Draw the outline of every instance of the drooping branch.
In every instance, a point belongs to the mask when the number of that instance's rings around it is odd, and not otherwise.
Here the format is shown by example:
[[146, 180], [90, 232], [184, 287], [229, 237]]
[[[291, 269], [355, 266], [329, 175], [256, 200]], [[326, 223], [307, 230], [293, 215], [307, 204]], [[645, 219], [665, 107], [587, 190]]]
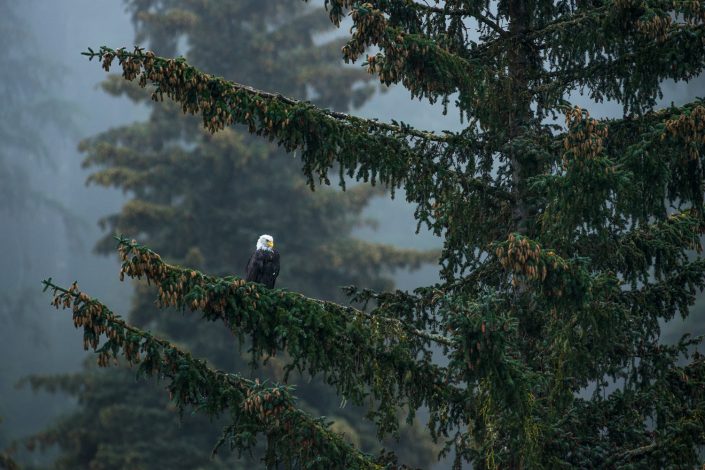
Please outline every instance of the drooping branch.
[[629, 21], [629, 29], [625, 23], [620, 24], [622, 34], [631, 34], [636, 30], [644, 33], [649, 32], [657, 32], [659, 20], [650, 27], [648, 22], [660, 18], [664, 21], [662, 27], [677, 22], [692, 24], [702, 22], [703, 17], [700, 4], [679, 0], [672, 0], [665, 2], [658, 0], [649, 0], [642, 2], [637, 6], [615, 0], [609, 0], [596, 7], [580, 8], [569, 14], [563, 15], [539, 26], [533, 26], [527, 32], [527, 38], [546, 40], [546, 36], [559, 32], [573, 34], [591, 30], [593, 34], [610, 19], [622, 18]]
[[434, 415], [440, 406], [446, 406], [448, 398], [460, 393], [447, 370], [432, 363], [429, 343], [435, 343], [445, 348], [453, 346], [453, 341], [441, 335], [411, 327], [394, 318], [385, 317], [383, 308], [368, 312], [278, 289], [274, 290], [231, 276], [220, 278], [165, 263], [158, 254], [128, 239], [120, 238], [118, 250], [123, 261], [121, 275], [139, 279], [144, 277], [159, 287], [159, 305], [201, 311], [205, 319], [224, 322], [239, 338], [250, 337], [253, 359], [283, 351], [289, 353], [290, 361], [286, 368], [287, 373], [293, 370], [304, 371], [314, 375], [319, 373], [347, 399], [359, 404], [368, 397], [374, 401], [381, 432], [397, 429], [397, 412], [408, 406], [410, 414], [425, 404]]
[[641, 327], [645, 329], [649, 328], [656, 336], [660, 331], [661, 325], [664, 320], [670, 320], [679, 314], [684, 318], [690, 313], [689, 309], [694, 303], [698, 294], [705, 288], [705, 260], [698, 259], [694, 261], [683, 263], [679, 272], [667, 275], [657, 282], [647, 283], [638, 289], [626, 290], [621, 291], [618, 300], [622, 304], [634, 311], [639, 312]]
[[[569, 41], [578, 41], [575, 45], [565, 44], [568, 50], [580, 49], [580, 59], [576, 60], [571, 54], [557, 53], [546, 60], [550, 70], [539, 72], [531, 89], [531, 93], [556, 103], [569, 91], [585, 87], [589, 89], [594, 100], [601, 101], [607, 99], [620, 101], [624, 106], [625, 113], [641, 114], [653, 108], [661, 91], [660, 84], [667, 79], [679, 81], [692, 79], [704, 69], [700, 57], [705, 48], [702, 40], [705, 35], [705, 24], [667, 24], [663, 26], [644, 25], [645, 32], [638, 30], [629, 34], [612, 33], [614, 40], [609, 49], [593, 50], [583, 45], [590, 42], [595, 30], [590, 30], [583, 38], [575, 37], [572, 32], [561, 32]], [[649, 82], [636, 87], [633, 71], [648, 67], [653, 77]]]
[[216, 370], [165, 340], [161, 339], [128, 324], [104, 305], [80, 291], [75, 283], [67, 290], [49, 280], [44, 280], [45, 290], [50, 289], [54, 293], [53, 306], [72, 309], [74, 325], [84, 330], [84, 349], [90, 348], [98, 353], [98, 365], [105, 366], [121, 357], [131, 364], [139, 365], [139, 373], [169, 380], [168, 388], [171, 399], [180, 410], [191, 406], [214, 417], [229, 413], [234, 423], [227, 427], [219, 445], [227, 442], [240, 452], [248, 451], [253, 444], [250, 440], [239, 438], [242, 432], [262, 433], [267, 439], [266, 461], [288, 465], [304, 462], [317, 468], [329, 468], [344, 462], [349, 468], [364, 469], [382, 469], [372, 459], [350, 445], [338, 434], [330, 430], [324, 420], [316, 419], [295, 407], [295, 400], [286, 386], [268, 386], [257, 381], [244, 378], [239, 375]]
[[613, 455], [604, 462], [603, 468], [610, 468], [619, 462], [623, 461], [630, 462], [634, 462], [634, 460], [657, 449], [657, 444], [656, 442], [632, 449], [629, 449]]
[[[351, 15], [355, 27], [351, 38], [343, 49], [343, 55], [346, 61], [355, 61], [371, 46], [378, 46], [381, 52], [376, 55], [367, 57], [368, 71], [378, 75], [381, 82], [387, 84], [400, 82], [415, 95], [428, 97], [433, 101], [438, 95], [448, 95], [456, 91], [466, 94], [475, 95], [484, 87], [483, 82], [491, 75], [487, 70], [487, 64], [480, 61], [466, 58], [437, 43], [431, 36], [414, 32], [412, 33], [393, 25], [381, 10], [365, 8], [363, 4], [354, 8]], [[422, 62], [425, 67], [417, 67]]]
[[268, 137], [289, 151], [300, 150], [304, 173], [308, 178], [310, 186], [314, 187], [314, 174], [327, 183], [329, 170], [337, 163], [340, 174], [340, 184], [344, 186], [346, 176], [374, 183], [378, 181], [393, 189], [402, 185], [406, 190], [407, 199], [416, 202], [430, 213], [430, 199], [440, 200], [458, 190], [459, 185], [486, 187], [488, 195], [503, 192], [485, 179], [459, 173], [452, 165], [452, 161], [468, 161], [484, 149], [484, 143], [474, 136], [475, 130], [470, 128], [460, 134], [451, 133], [435, 134], [415, 130], [405, 124], [386, 124], [320, 109], [310, 104], [261, 91], [200, 72], [182, 59], [164, 59], [138, 48], [131, 52], [103, 47], [98, 52], [90, 51], [84, 55], [102, 58], [104, 67], [107, 71], [116, 57], [122, 66], [124, 79], [137, 80], [143, 87], [150, 83], [156, 87], [153, 97], [158, 100], [165, 94], [180, 103], [184, 112], [202, 115], [204, 125], [213, 132], [235, 123], [246, 124], [251, 133]]
[[478, 130], [472, 126], [461, 133], [431, 134], [415, 130], [404, 124], [385, 124], [320, 109], [310, 104], [259, 91], [206, 74], [189, 65], [182, 59], [164, 59], [138, 48], [134, 52], [101, 48], [100, 52], [89, 51], [86, 56], [103, 58], [103, 66], [108, 70], [116, 57], [122, 66], [124, 79], [137, 80], [143, 87], [150, 83], [155, 86], [154, 100], [165, 94], [180, 104], [184, 112], [201, 114], [205, 126], [213, 132], [235, 123], [247, 124], [249, 132], [275, 140], [288, 151], [300, 151], [304, 174], [313, 189], [316, 177], [329, 184], [328, 173], [337, 164], [340, 176], [339, 184], [344, 187], [346, 176], [374, 184], [378, 181], [393, 190], [403, 186], [407, 200], [418, 205], [416, 217], [435, 231], [444, 214], [440, 209], [456, 195], [480, 195], [483, 200], [495, 201], [501, 207], [511, 196], [510, 191], [488, 174], [496, 143], [484, 142], [478, 135]]
[[[155, 56], [152, 52], [137, 48], [131, 53], [122, 48], [115, 50], [103, 46], [96, 52], [91, 49], [81, 54], [91, 59], [96, 58], [101, 59], [104, 69], [108, 71], [115, 57], [128, 68], [123, 67], [128, 80], [134, 80], [143, 70], [145, 74], [139, 75], [140, 85], [145, 86], [148, 80], [158, 87], [155, 95], [168, 94], [184, 105], [184, 111], [195, 113], [199, 111], [198, 105], [203, 103], [187, 101], [188, 95], [200, 92], [203, 99], [210, 98], [208, 91], [215, 96], [211, 98], [216, 101], [222, 100], [227, 103], [229, 96], [244, 104], [252, 99], [255, 105], [263, 109], [266, 119], [274, 123], [277, 117], [275, 112], [267, 114], [267, 105], [274, 105], [278, 102], [288, 105], [285, 109], [271, 110], [281, 112], [288, 111], [304, 115], [309, 111], [315, 112], [318, 116], [347, 124], [355, 129], [364, 129], [370, 132], [390, 132], [396, 137], [420, 138], [432, 142], [451, 142], [462, 140], [459, 135], [451, 133], [440, 134], [416, 129], [404, 124], [390, 124], [371, 119], [367, 119], [340, 112], [319, 108], [309, 103], [284, 96], [278, 93], [272, 93], [203, 73], [188, 64], [182, 58], [168, 59]], [[229, 111], [223, 108], [210, 110], [211, 106], [205, 104], [204, 111], [212, 111], [212, 125], [206, 124], [210, 131], [216, 131], [235, 122], [236, 116], [224, 120], [218, 119]], [[167, 88], [162, 80], [180, 77], [188, 81], [177, 84], [186, 88], [184, 96], [177, 92], [177, 88]], [[256, 117], [251, 115], [246, 118], [244, 124], [248, 124], [251, 118]], [[188, 85], [193, 85], [193, 90]]]
[[[601, 74], [605, 74], [616, 68], [630, 67], [636, 62], [641, 62], [649, 58], [653, 59], [656, 54], [654, 53], [655, 45], [647, 41], [643, 41], [631, 50], [616, 57], [611, 54], [592, 58], [590, 62], [579, 67], [557, 69], [553, 71], [545, 72], [542, 76], [547, 82], [559, 80], [563, 84], [567, 84], [573, 81], [581, 80]], [[693, 25], [669, 24], [657, 33], [661, 35], [657, 44], [658, 48], [668, 49], [678, 45], [697, 45], [705, 33], [705, 24]], [[551, 87], [550, 83], [547, 83], [546, 87]]]
[[[370, 7], [379, 9], [387, 12], [396, 13], [403, 12], [400, 17], [409, 17], [413, 15], [422, 15], [432, 17], [436, 20], [443, 17], [462, 18], [475, 18], [479, 23], [483, 24], [501, 36], [508, 35], [507, 31], [501, 28], [501, 26], [488, 15], [483, 15], [479, 9], [459, 8], [447, 2], [443, 7], [433, 6], [408, 0], [372, 0], [361, 5], [364, 7]], [[346, 11], [355, 7], [360, 6], [359, 2], [350, 0], [326, 0], [325, 5], [329, 12], [329, 16], [334, 24], [339, 25]], [[437, 23], [443, 22], [435, 21]]]
[[[488, 88], [503, 69], [496, 62], [505, 56], [511, 56], [512, 50], [526, 46], [533, 51], [546, 51], [541, 60], [550, 68], [546, 72], [539, 67], [530, 77], [530, 94], [548, 108], [559, 107], [566, 90], [585, 85], [609, 98], [627, 97], [633, 87], [620, 85], [630, 80], [635, 61], [650, 63], [652, 41], [665, 51], [699, 50], [703, 17], [698, 8], [687, 2], [676, 1], [668, 3], [649, 1], [636, 8], [628, 4], [610, 1], [596, 8], [579, 8], [540, 25], [531, 22], [520, 31], [511, 30], [470, 49], [456, 49], [444, 43], [450, 35], [436, 20], [429, 31], [418, 16], [423, 15], [438, 15], [452, 7], [422, 7], [412, 2], [382, 0], [363, 4], [343, 1], [329, 2], [333, 5], [349, 8], [356, 29], [346, 49], [357, 50], [358, 56], [368, 45], [378, 45], [387, 57], [379, 53], [370, 63], [369, 69], [379, 74], [384, 83], [400, 81], [415, 94], [435, 99], [439, 95], [446, 96], [456, 90], [470, 96], [462, 101], [461, 108], [472, 116], [482, 111], [493, 98], [501, 93], [500, 89]], [[695, 76], [700, 69], [697, 54], [688, 53], [675, 68], [670, 58], [658, 65], [663, 78], [686, 79]], [[607, 45], [594, 50], [595, 35], [612, 38]], [[553, 50], [547, 46], [558, 40], [565, 46]], [[646, 87], [649, 93], [657, 93], [655, 85]], [[588, 76], [594, 76], [589, 82], [580, 81]], [[482, 104], [471, 106], [479, 98]], [[581, 58], [575, 61], [577, 50]], [[421, 61], [424, 67], [415, 67]]]
[[683, 270], [683, 266], [688, 262], [690, 251], [702, 252], [700, 237], [704, 229], [702, 220], [693, 210], [672, 214], [664, 219], [650, 224], [642, 224], [619, 236], [615, 229], [610, 237], [599, 237], [595, 234], [588, 234], [578, 237], [575, 243], [576, 251], [590, 257], [593, 265], [618, 273], [625, 283], [630, 283], [635, 286], [639, 283], [645, 283], [654, 279], [658, 280]]
[[[700, 99], [680, 107], [670, 107], [636, 116], [602, 120], [591, 118], [585, 110], [574, 108], [566, 111], [567, 131], [552, 137], [562, 143], [562, 148], [554, 152], [554, 170], [533, 178], [531, 184], [533, 193], [547, 201], [540, 219], [544, 233], [544, 241], [569, 253], [581, 253], [592, 258], [592, 263], [606, 269], [616, 269], [630, 279], [635, 272], [648, 279], [652, 274], [638, 258], [651, 257], [640, 249], [650, 250], [675, 228], [679, 237], [667, 239], [688, 241], [668, 248], [674, 253], [698, 247], [691, 240], [702, 232], [703, 199], [705, 192], [703, 180], [702, 151], [705, 140], [705, 107]], [[634, 235], [647, 241], [639, 250], [629, 253], [621, 250], [622, 236], [634, 231]], [[666, 232], [653, 225], [655, 221], [665, 222]], [[686, 218], [675, 218], [674, 209]], [[649, 236], [642, 237], [644, 230]]]
[[[180, 276], [184, 275], [201, 280], [206, 283], [218, 283], [224, 281], [231, 283], [237, 287], [246, 285], [245, 281], [234, 276], [222, 279], [206, 275], [197, 271], [165, 263], [158, 254], [134, 241], [123, 237], [118, 238], [120, 256], [123, 261], [122, 274], [135, 278], [145, 275], [152, 281], [159, 282], [164, 280], [163, 276], [167, 273]], [[376, 323], [385, 324], [392, 330], [399, 331], [417, 337], [422, 340], [433, 342], [441, 346], [451, 347], [453, 344], [451, 340], [439, 334], [432, 333], [409, 327], [396, 319], [373, 313], [363, 311], [350, 306], [343, 306], [334, 302], [307, 297], [302, 294], [288, 292], [277, 288], [280, 298], [293, 295], [305, 304], [318, 305], [322, 306], [327, 310], [351, 321], [366, 318]], [[146, 256], [143, 262], [152, 264], [151, 268], [133, 266], [130, 255]], [[173, 296], [174, 292], [169, 293], [163, 292], [160, 299], [165, 306], [171, 304], [168, 297]], [[250, 291], [261, 291], [258, 286], [250, 284]], [[182, 287], [186, 296], [189, 288]], [[184, 304], [180, 303], [176, 307], [184, 307]], [[259, 295], [255, 295], [255, 299], [259, 299]], [[247, 302], [249, 298], [242, 301]]]
[[488, 16], [481, 13], [479, 8], [472, 9], [466, 8], [458, 8], [447, 1], [443, 7], [433, 6], [406, 0], [382, 0], [373, 2], [378, 8], [387, 10], [390, 6], [396, 9], [405, 9], [412, 10], [420, 14], [431, 15], [438, 17], [452, 17], [473, 18], [488, 27], [500, 36], [506, 36], [510, 33], [505, 30], [495, 21]]
[[[703, 14], [695, 2], [649, 0], [636, 7], [630, 3], [608, 1], [597, 7], [571, 9], [541, 24], [530, 20], [525, 28], [503, 30], [496, 21], [480, 13], [446, 3], [443, 7], [426, 5], [406, 0], [381, 0], [362, 3], [345, 0], [330, 0], [326, 2], [332, 20], [336, 25], [349, 11], [354, 23], [353, 37], [346, 47], [346, 58], [361, 54], [370, 45], [379, 46], [382, 52], [371, 58], [368, 69], [379, 74], [383, 83], [401, 82], [417, 96], [425, 96], [432, 100], [456, 91], [470, 96], [461, 101], [461, 109], [474, 117], [502, 90], [490, 88], [491, 79], [501, 75], [502, 66], [496, 64], [518, 47], [533, 51], [546, 51], [541, 61], [550, 66], [548, 71], [539, 70], [530, 77], [530, 95], [549, 108], [559, 106], [566, 91], [585, 84], [595, 91], [603, 87], [606, 98], [620, 98], [627, 95], [633, 87], [619, 84], [629, 79], [634, 66], [629, 60], [642, 60], [642, 52], [627, 53], [627, 60], [613, 60], [636, 46], [640, 49], [648, 49], [654, 40], [665, 50], [695, 51], [699, 49]], [[446, 22], [438, 18], [448, 16], [473, 17], [499, 35], [493, 39], [487, 39], [470, 49], [451, 42], [458, 33]], [[688, 53], [675, 68], [671, 59], [659, 67], [664, 78], [685, 79], [693, 77], [700, 70], [695, 53]], [[610, 75], [596, 83], [582, 82], [580, 77]], [[611, 38], [609, 43], [595, 50], [596, 36]], [[565, 45], [559, 49], [550, 48], [549, 44], [558, 41]], [[648, 86], [649, 93], [656, 93], [654, 86]], [[574, 60], [579, 49], [581, 60]], [[472, 105], [478, 97], [481, 104]], [[645, 64], [652, 57], [648, 53]]]

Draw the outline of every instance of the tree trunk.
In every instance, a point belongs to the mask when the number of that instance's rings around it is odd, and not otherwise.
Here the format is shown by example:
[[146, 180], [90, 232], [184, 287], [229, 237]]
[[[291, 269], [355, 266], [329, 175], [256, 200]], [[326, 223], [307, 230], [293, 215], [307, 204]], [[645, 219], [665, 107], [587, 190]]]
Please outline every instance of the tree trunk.
[[508, 114], [508, 133], [510, 149], [509, 156], [512, 168], [512, 175], [513, 191], [516, 198], [512, 213], [515, 230], [520, 233], [527, 233], [531, 211], [526, 197], [525, 184], [526, 179], [529, 175], [529, 169], [534, 167], [533, 162], [527, 161], [528, 157], [516, 149], [516, 142], [526, 131], [532, 117], [530, 96], [528, 90], [528, 77], [531, 64], [532, 49], [525, 40], [525, 34], [529, 27], [530, 14], [527, 10], [526, 0], [509, 0], [509, 15], [510, 19], [509, 32], [514, 42], [508, 53], [508, 66], [509, 96], [507, 102], [511, 108]]

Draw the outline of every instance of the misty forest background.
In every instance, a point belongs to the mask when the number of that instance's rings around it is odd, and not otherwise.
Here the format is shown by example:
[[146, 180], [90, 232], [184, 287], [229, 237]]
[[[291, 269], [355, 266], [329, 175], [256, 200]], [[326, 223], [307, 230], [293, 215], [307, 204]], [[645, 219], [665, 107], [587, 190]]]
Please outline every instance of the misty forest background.
[[[41, 292], [40, 281], [49, 275], [64, 286], [77, 279], [83, 289], [125, 315], [131, 310], [133, 284], [115, 282], [119, 268], [117, 256], [96, 253], [95, 244], [109, 234], [109, 228], [100, 228], [98, 220], [118, 212], [131, 196], [119, 190], [84, 183], [95, 168], [82, 168], [86, 154], [78, 151], [78, 142], [107, 130], [150, 118], [150, 108], [125, 96], [111, 96], [99, 86], [106, 78], [104, 72], [79, 54], [89, 46], [129, 46], [135, 44], [135, 29], [130, 15], [121, 2], [113, 0], [0, 0], [0, 101], [0, 263], [0, 450], [45, 428], [77, 407], [75, 398], [65, 394], [54, 394], [15, 385], [30, 374], [48, 375], [81, 371], [88, 354], [80, 348], [82, 333], [75, 330], [65, 314], [58, 313], [49, 306], [49, 297]], [[352, 235], [363, 240], [423, 251], [440, 248], [440, 240], [427, 233], [414, 234], [416, 227], [412, 209], [402, 198], [377, 197], [372, 199], [359, 217], [376, 221], [353, 228]], [[415, 127], [438, 131], [459, 129], [452, 110], [444, 117], [442, 106], [409, 100], [408, 92], [401, 87], [375, 88], [372, 97], [352, 112], [362, 116], [402, 120]], [[438, 269], [430, 263], [414, 270], [396, 269], [391, 273], [396, 287], [404, 290], [435, 283]], [[685, 103], [702, 94], [703, 78], [687, 83], [666, 83], [660, 105]], [[671, 342], [683, 333], [703, 334], [705, 326], [694, 323], [700, 316], [692, 314], [686, 322], [676, 319], [663, 327], [663, 341]], [[621, 107], [612, 103], [592, 103], [580, 96], [572, 96], [570, 101], [589, 110], [594, 118], [621, 116]], [[246, 257], [254, 247], [255, 239], [240, 247], [227, 248]], [[232, 274], [243, 275], [243, 265], [230, 266]], [[328, 41], [336, 32], [324, 32], [317, 40]], [[273, 233], [275, 240], [287, 240], [287, 232]], [[693, 309], [703, 309], [705, 302], [702, 294]], [[434, 468], [443, 468], [448, 463], [441, 461]], [[306, 246], [308, 240], [295, 240]], [[339, 34], [348, 31], [344, 24]], [[283, 252], [283, 264], [289, 255]]]

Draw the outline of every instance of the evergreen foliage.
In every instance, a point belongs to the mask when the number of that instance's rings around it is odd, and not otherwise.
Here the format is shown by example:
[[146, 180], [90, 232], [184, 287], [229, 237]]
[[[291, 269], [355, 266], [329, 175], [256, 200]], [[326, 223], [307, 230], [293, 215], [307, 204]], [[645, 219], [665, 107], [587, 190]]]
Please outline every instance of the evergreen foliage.
[[[227, 427], [214, 451], [225, 441], [231, 441], [231, 445], [241, 451], [250, 449], [255, 443], [257, 433], [266, 433], [269, 440], [265, 461], [271, 466], [283, 461], [287, 466], [302, 465], [315, 461], [321, 466], [342, 465], [348, 468], [375, 468], [360, 453], [343, 440], [342, 436], [330, 431], [324, 423], [309, 416], [294, 407], [292, 398], [286, 386], [266, 387], [257, 380], [249, 380], [237, 374], [231, 374], [209, 368], [204, 361], [193, 359], [189, 353], [125, 323], [103, 305], [79, 291], [76, 284], [67, 290], [54, 285], [48, 280], [45, 285], [52, 288], [55, 294], [53, 305], [66, 307], [73, 306], [75, 326], [84, 328], [85, 347], [92, 346], [98, 353], [98, 365], [105, 366], [122, 351], [128, 364], [141, 364], [137, 373], [169, 379], [171, 384], [167, 387], [172, 400], [181, 411], [188, 404], [212, 416], [218, 416], [226, 410], [231, 411], [233, 424]], [[102, 347], [97, 348], [102, 334], [109, 338]]]
[[[230, 129], [215, 136], [203, 131], [197, 119], [183, 117], [179, 108], [155, 103], [148, 120], [106, 131], [82, 142], [80, 148], [87, 154], [84, 165], [93, 171], [89, 183], [120, 188], [131, 196], [120, 212], [102, 220], [105, 228], [134, 236], [160, 250], [167, 260], [221, 275], [242, 274], [259, 234], [272, 233], [285, 261], [278, 284], [320, 299], [345, 299], [339, 286], [353, 283], [376, 289], [393, 289], [389, 274], [397, 268], [414, 268], [437, 259], [438, 252], [418, 252], [359, 240], [352, 235], [353, 228], [367, 222], [360, 216], [371, 198], [380, 196], [384, 191], [360, 185], [347, 192], [326, 188], [311, 193], [297, 163], [275, 147], [249, 136], [245, 129]], [[294, 1], [261, 2], [235, 1], [205, 3], [176, 0], [165, 2], [126, 2], [135, 22], [138, 38], [163, 53], [175, 54], [178, 46], [186, 48], [189, 59], [231, 77], [244, 74], [250, 81], [300, 97], [313, 96], [316, 103], [344, 110], [362, 103], [372, 92], [367, 73], [339, 65], [340, 39], [314, 44], [315, 35], [332, 27], [322, 11]], [[48, 447], [57, 443], [61, 451], [55, 466], [68, 469], [96, 466], [103, 468], [258, 468], [264, 445], [239, 457], [222, 451], [212, 460], [209, 453], [228, 419], [187, 414], [180, 420], [159, 383], [135, 381], [130, 371], [100, 370], [88, 364], [83, 373], [54, 377], [33, 377], [29, 382], [36, 388], [66, 392], [76, 397], [80, 408], [33, 438], [30, 443]], [[139, 282], [129, 324], [154, 331], [218, 368], [268, 380], [284, 380], [286, 356], [273, 357], [252, 372], [250, 346], [260, 360], [261, 347], [248, 340], [240, 344], [229, 330], [155, 307], [151, 288]], [[373, 423], [363, 419], [364, 409], [342, 401], [324, 381], [294, 371], [287, 380], [296, 386], [295, 395], [305, 413], [325, 416], [331, 427], [366, 452], [379, 451]], [[387, 444], [401, 452], [406, 463], [427, 467], [434, 460], [435, 448], [414, 426], [403, 426], [400, 443], [388, 438]], [[111, 76], [102, 86], [108, 93], [150, 106], [149, 93]], [[112, 253], [115, 242], [109, 233], [96, 247], [101, 252]]]
[[[310, 185], [327, 181], [331, 168], [356, 179], [405, 189], [406, 198], [417, 206], [416, 219], [444, 237], [440, 283], [408, 293], [349, 289], [353, 299], [373, 303], [368, 314], [286, 292], [242, 284], [236, 277], [214, 277], [163, 263], [157, 254], [121, 239], [124, 275], [145, 276], [160, 287], [160, 303], [201, 311], [206, 319], [219, 319], [239, 334], [251, 336], [256, 353], [290, 352], [289, 365], [319, 372], [345, 398], [357, 403], [370, 398], [380, 434], [393, 430], [399, 412], [424, 406], [430, 411], [429, 431], [455, 454], [457, 467], [468, 461], [476, 468], [689, 468], [703, 463], [701, 450], [705, 440], [705, 359], [695, 350], [701, 339], [683, 338], [671, 347], [658, 343], [661, 325], [678, 314], [685, 316], [705, 282], [705, 262], [698, 254], [704, 225], [702, 152], [705, 141], [705, 104], [700, 99], [680, 107], [655, 108], [664, 79], [687, 80], [703, 72], [705, 3], [667, 0], [564, 1], [508, 0], [496, 3], [450, 0], [435, 5], [403, 0], [325, 0], [331, 21], [338, 25], [349, 11], [354, 27], [342, 54], [348, 62], [358, 60], [370, 45], [379, 48], [363, 62], [383, 83], [402, 83], [414, 96], [454, 103], [468, 122], [463, 132], [435, 134], [401, 124], [362, 119], [204, 73], [181, 58], [165, 58], [148, 51], [103, 48], [85, 53], [109, 70], [116, 62], [126, 80], [153, 87], [153, 99], [175, 101], [185, 113], [200, 114], [205, 128], [219, 135], [238, 123], [298, 154]], [[565, 100], [576, 89], [599, 101], [609, 99], [623, 104], [623, 119], [596, 119]], [[73, 290], [68, 301], [93, 348], [103, 327], [80, 320], [92, 303]], [[262, 430], [278, 463], [296, 462], [302, 450], [276, 444], [284, 429]], [[359, 457], [361, 466], [378, 464], [354, 451], [321, 447], [320, 457], [342, 468]], [[134, 344], [109, 340], [103, 355], [133, 354]], [[225, 440], [243, 449], [245, 431], [236, 424]], [[174, 375], [170, 387], [196, 386], [198, 379]], [[434, 346], [448, 358], [443, 367], [429, 361]], [[350, 343], [357, 348], [362, 365], [351, 368]], [[147, 367], [162, 371], [163, 357]], [[473, 26], [482, 33], [476, 42], [469, 34]], [[319, 467], [318, 460], [305, 460], [301, 466]], [[321, 334], [307, 336], [301, 324]], [[336, 438], [321, 436], [329, 447]], [[564, 114], [565, 126], [554, 119]]]

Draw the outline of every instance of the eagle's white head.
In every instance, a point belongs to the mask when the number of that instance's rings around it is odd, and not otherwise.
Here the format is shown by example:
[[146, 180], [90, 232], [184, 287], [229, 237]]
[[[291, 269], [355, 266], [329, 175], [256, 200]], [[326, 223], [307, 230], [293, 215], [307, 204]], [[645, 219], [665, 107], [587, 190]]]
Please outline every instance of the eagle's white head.
[[273, 249], [274, 245], [273, 237], [266, 234], [262, 234], [259, 238], [257, 242], [256, 249], [259, 250], [266, 250], [270, 251]]

